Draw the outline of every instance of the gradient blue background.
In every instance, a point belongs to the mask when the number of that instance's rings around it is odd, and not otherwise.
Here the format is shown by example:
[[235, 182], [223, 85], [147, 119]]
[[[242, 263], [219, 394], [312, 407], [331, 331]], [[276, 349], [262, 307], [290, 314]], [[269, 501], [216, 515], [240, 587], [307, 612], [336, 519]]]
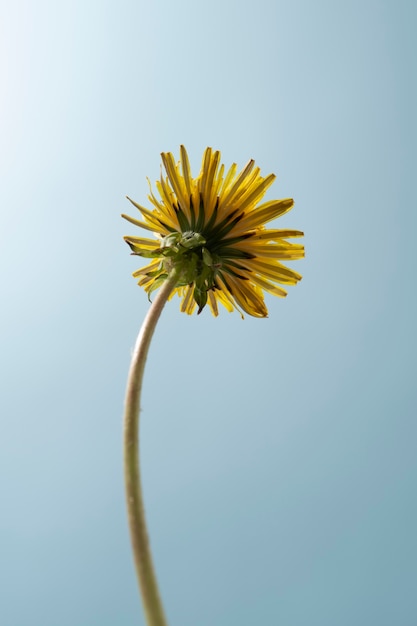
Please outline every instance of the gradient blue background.
[[268, 197], [295, 197], [295, 208], [278, 225], [305, 230], [306, 259], [293, 265], [305, 278], [284, 300], [267, 297], [270, 318], [258, 320], [224, 312], [215, 320], [207, 309], [200, 317], [180, 315], [177, 298], [164, 312], [147, 365], [141, 429], [145, 498], [156, 564], [169, 621], [174, 626], [251, 626], [259, 624], [294, 626], [413, 626], [417, 624], [416, 293], [416, 3], [409, 1], [229, 1], [18, 1], [1, 3], [0, 27], [1, 109], [0, 253], [1, 257], [0, 620], [4, 626], [126, 626], [143, 624], [127, 533], [122, 472], [122, 406], [130, 352], [149, 302], [130, 275], [142, 262], [130, 257], [121, 235], [138, 233], [118, 215], [132, 209], [124, 194], [146, 204], [147, 182], [159, 176], [160, 152], [187, 147], [195, 174], [207, 144], [221, 150], [226, 165], [254, 158], [264, 172], [279, 176]]

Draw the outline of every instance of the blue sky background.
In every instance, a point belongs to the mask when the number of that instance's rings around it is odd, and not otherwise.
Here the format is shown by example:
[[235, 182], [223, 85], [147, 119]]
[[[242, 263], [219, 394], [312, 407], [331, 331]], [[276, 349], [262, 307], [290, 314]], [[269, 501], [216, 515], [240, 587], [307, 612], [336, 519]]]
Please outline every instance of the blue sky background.
[[278, 174], [268, 197], [295, 197], [295, 207], [279, 225], [305, 230], [306, 259], [293, 265], [305, 278], [284, 300], [266, 296], [270, 317], [262, 321], [224, 312], [215, 320], [207, 309], [200, 317], [180, 315], [177, 298], [164, 311], [148, 361], [141, 423], [144, 488], [154, 556], [170, 625], [187, 626], [251, 626], [259, 624], [294, 626], [412, 626], [417, 623], [416, 388], [416, 79], [416, 4], [411, 1], [259, 1], [252, 5], [231, 1], [18, 1], [1, 3], [0, 26], [0, 254], [1, 258], [0, 613], [4, 626], [126, 626], [144, 624], [134, 576], [125, 514], [121, 441], [123, 396], [131, 349], [149, 303], [130, 275], [138, 266], [121, 237], [136, 230], [119, 217], [130, 208], [124, 194], [146, 204], [147, 181], [159, 178], [160, 151], [178, 152], [184, 142], [196, 174], [206, 145], [221, 149], [225, 165], [254, 158], [264, 174]]

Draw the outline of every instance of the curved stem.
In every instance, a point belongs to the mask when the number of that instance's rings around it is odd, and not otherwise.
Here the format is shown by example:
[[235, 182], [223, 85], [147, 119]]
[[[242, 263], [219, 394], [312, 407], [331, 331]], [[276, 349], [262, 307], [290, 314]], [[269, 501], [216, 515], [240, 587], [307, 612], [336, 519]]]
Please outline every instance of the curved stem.
[[145, 318], [136, 341], [131, 361], [128, 377], [125, 402], [124, 423], [124, 470], [127, 505], [128, 519], [135, 566], [143, 603], [147, 626], [167, 626], [161, 599], [159, 592], [151, 554], [146, 524], [139, 467], [139, 442], [138, 438], [139, 424], [140, 398], [145, 364], [151, 340], [158, 320], [165, 304], [177, 281], [177, 273], [174, 269], [163, 284], [155, 298]]

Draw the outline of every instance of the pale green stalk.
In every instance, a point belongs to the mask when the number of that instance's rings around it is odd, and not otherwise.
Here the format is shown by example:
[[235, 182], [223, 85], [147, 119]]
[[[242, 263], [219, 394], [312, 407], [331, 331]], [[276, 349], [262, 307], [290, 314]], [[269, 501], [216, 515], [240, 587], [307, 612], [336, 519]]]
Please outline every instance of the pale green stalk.
[[165, 304], [177, 281], [178, 273], [174, 270], [160, 288], [145, 318], [136, 341], [131, 361], [128, 377], [125, 402], [124, 425], [124, 469], [128, 519], [133, 553], [136, 571], [143, 603], [147, 626], [167, 626], [154, 569], [146, 524], [139, 465], [139, 422], [140, 400], [145, 364], [151, 340], [158, 320]]

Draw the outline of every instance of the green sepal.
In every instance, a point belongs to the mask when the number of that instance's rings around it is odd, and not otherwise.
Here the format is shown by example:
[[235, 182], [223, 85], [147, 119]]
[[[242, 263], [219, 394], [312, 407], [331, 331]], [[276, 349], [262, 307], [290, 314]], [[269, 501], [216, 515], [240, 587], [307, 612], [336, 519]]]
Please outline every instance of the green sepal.
[[135, 256], [139, 256], [143, 258], [156, 258], [160, 257], [162, 253], [160, 249], [156, 249], [158, 250], [150, 251], [135, 251], [131, 253], [131, 254]]
[[147, 291], [148, 295], [148, 299], [150, 303], [151, 302], [150, 295], [153, 291], [157, 290], [165, 281], [168, 277], [168, 274], [162, 274], [157, 278], [155, 279]]
[[[154, 271], [150, 271], [146, 272], [146, 276], [151, 277], [156, 277], [160, 275], [163, 270], [163, 267], [161, 263], [160, 266], [156, 269]], [[165, 273], [164, 274], [165, 276]]]
[[200, 288], [196, 285], [194, 289], [194, 294], [193, 292], [194, 299], [198, 306], [198, 310], [197, 314], [200, 314], [204, 308], [206, 306], [208, 297], [207, 294], [207, 289], [203, 288], [203, 289]]
[[163, 253], [161, 252], [161, 248], [157, 248], [152, 250], [141, 248], [139, 245], [129, 241], [126, 241], [132, 251], [132, 255], [139, 256], [145, 258], [156, 258], [160, 257]]
[[213, 258], [211, 254], [207, 248], [203, 247], [202, 248], [202, 256], [203, 262], [206, 266], [211, 267], [213, 266]]
[[181, 271], [178, 279], [177, 286], [185, 286], [194, 283], [197, 271], [197, 266], [199, 259], [196, 253], [190, 253], [185, 256], [180, 256], [175, 265], [181, 268]]
[[172, 249], [178, 250], [178, 245], [181, 239], [182, 235], [183, 234], [178, 232], [174, 232], [170, 234], [163, 238], [161, 246], [161, 249], [171, 248]]
[[206, 242], [205, 238], [201, 234], [197, 232], [189, 231], [185, 231], [182, 235], [180, 242], [180, 245], [187, 249], [187, 250], [196, 248], [205, 244]]

